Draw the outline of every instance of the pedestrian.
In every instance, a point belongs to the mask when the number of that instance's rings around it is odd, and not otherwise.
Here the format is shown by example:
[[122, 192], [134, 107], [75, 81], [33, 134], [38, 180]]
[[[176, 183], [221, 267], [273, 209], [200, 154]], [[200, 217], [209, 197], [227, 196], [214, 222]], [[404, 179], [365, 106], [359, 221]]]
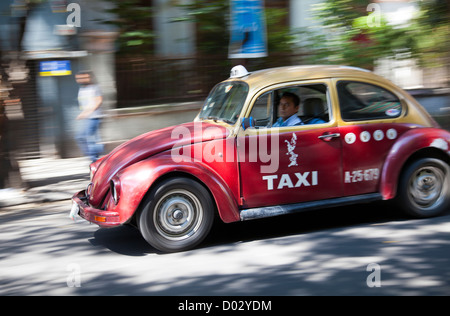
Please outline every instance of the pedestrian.
[[88, 156], [93, 162], [97, 160], [103, 152], [103, 146], [100, 142], [99, 130], [101, 117], [102, 116], [101, 107], [103, 100], [102, 94], [93, 74], [91, 71], [81, 71], [76, 76], [77, 83], [80, 85], [78, 96], [78, 101], [81, 113], [76, 117], [80, 124], [76, 135], [76, 139], [80, 148], [85, 156]]

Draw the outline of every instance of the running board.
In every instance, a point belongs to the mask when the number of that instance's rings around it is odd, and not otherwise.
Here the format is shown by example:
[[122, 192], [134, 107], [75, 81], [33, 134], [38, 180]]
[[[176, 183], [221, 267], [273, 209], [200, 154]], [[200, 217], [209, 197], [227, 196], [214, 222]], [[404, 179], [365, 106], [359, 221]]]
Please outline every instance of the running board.
[[354, 196], [344, 197], [315, 201], [292, 204], [247, 209], [240, 211], [240, 217], [241, 221], [244, 221], [256, 219], [276, 216], [306, 211], [328, 207], [334, 207], [375, 201], [382, 200], [381, 194], [376, 193]]

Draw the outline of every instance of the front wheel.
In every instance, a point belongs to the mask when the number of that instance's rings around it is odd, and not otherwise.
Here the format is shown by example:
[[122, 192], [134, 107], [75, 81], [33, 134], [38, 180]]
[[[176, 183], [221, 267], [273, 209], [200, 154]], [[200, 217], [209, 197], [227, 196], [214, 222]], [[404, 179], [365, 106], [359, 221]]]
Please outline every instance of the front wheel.
[[195, 181], [187, 178], [173, 178], [165, 181], [152, 191], [146, 201], [142, 212], [139, 218], [139, 228], [145, 240], [155, 248], [163, 252], [174, 252], [188, 250], [198, 245], [208, 234], [212, 226], [214, 215], [214, 207], [209, 193], [202, 185]]
[[446, 163], [439, 159], [427, 158], [416, 161], [408, 166], [403, 174], [400, 182], [398, 203], [400, 203], [400, 207], [408, 214], [414, 217], [421, 218], [436, 216], [445, 211], [450, 206], [450, 168]]

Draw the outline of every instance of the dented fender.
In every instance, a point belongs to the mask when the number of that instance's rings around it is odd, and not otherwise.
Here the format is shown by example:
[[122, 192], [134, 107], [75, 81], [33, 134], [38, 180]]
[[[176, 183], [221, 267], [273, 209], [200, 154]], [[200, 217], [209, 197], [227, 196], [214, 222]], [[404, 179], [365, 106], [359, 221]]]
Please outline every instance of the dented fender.
[[381, 176], [380, 188], [380, 192], [384, 200], [392, 199], [396, 196], [399, 179], [402, 169], [409, 158], [416, 153], [423, 149], [430, 148], [434, 148], [444, 153], [450, 157], [450, 132], [441, 129], [431, 128], [415, 128], [417, 129], [412, 129], [403, 134], [392, 147], [385, 160]]

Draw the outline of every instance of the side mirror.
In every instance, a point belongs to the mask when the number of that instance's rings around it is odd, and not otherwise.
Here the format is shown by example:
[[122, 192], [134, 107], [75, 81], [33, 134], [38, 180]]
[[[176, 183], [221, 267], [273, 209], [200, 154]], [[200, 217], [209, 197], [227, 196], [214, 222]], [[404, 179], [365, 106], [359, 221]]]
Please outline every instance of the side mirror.
[[242, 120], [242, 124], [241, 124], [244, 130], [245, 130], [250, 127], [255, 127], [255, 123], [252, 117], [248, 117], [250, 118], [243, 118]]

